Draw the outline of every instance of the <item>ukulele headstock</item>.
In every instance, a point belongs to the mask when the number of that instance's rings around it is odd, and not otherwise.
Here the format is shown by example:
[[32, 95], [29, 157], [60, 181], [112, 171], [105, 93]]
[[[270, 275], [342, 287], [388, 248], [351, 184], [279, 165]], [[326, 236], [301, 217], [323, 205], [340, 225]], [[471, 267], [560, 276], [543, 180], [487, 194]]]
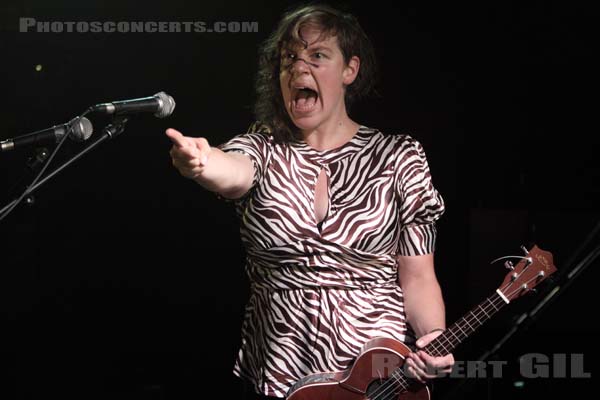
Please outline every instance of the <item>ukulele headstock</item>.
[[514, 258], [521, 259], [515, 266], [508, 259], [504, 265], [510, 270], [505, 277], [501, 285], [498, 289], [508, 300], [512, 300], [521, 296], [535, 288], [540, 283], [556, 271], [556, 268], [553, 262], [553, 257], [551, 253], [540, 249], [534, 245], [529, 251], [522, 246], [525, 256], [512, 256], [502, 257], [493, 261], [494, 262], [504, 259]]

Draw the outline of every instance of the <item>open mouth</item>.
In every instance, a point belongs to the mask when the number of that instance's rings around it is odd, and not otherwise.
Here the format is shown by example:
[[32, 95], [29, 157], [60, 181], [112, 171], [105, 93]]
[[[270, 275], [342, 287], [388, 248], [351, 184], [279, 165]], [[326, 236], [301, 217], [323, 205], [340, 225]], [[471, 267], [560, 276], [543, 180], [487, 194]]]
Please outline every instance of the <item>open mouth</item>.
[[293, 106], [296, 111], [303, 112], [307, 112], [312, 110], [315, 108], [318, 97], [318, 93], [314, 90], [310, 88], [306, 87], [299, 87], [294, 97]]

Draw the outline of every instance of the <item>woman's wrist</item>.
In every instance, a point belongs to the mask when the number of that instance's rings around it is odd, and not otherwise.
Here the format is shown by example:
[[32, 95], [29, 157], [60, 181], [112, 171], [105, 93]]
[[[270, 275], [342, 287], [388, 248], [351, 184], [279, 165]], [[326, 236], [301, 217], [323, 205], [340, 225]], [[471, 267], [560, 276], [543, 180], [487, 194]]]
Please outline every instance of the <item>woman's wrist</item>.
[[436, 328], [434, 329], [433, 329], [426, 333], [426, 334], [430, 334], [438, 331], [442, 332], [446, 330], [445, 328]]

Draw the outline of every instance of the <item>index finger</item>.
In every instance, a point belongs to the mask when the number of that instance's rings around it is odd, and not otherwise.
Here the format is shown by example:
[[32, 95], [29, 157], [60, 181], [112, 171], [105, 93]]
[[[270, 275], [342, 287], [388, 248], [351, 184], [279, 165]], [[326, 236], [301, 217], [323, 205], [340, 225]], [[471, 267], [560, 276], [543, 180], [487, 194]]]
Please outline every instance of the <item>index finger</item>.
[[174, 129], [170, 128], [166, 130], [166, 134], [171, 140], [174, 144], [180, 148], [189, 147], [189, 141], [178, 131]]

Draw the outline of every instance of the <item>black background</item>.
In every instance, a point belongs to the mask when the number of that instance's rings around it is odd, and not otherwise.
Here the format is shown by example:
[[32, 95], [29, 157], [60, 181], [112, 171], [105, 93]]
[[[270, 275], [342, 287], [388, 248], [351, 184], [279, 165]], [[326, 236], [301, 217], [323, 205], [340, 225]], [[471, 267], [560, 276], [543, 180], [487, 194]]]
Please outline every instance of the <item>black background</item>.
[[[177, 101], [175, 113], [164, 121], [145, 114], [131, 120], [122, 136], [103, 144], [37, 190], [33, 206], [21, 205], [1, 223], [0, 292], [0, 397], [22, 399], [53, 395], [87, 398], [167, 399], [215, 396], [237, 398], [242, 388], [230, 373], [239, 343], [239, 333], [248, 284], [243, 271], [243, 252], [232, 207], [179, 175], [171, 166], [165, 129], [172, 126], [191, 136], [205, 136], [214, 146], [243, 131], [252, 122], [253, 84], [259, 42], [266, 38], [288, 4], [281, 2], [164, 2], [156, 4], [128, 2], [25, 1], [18, 4], [2, 4], [1, 46], [3, 99], [1, 140], [65, 122], [97, 103], [148, 96], [163, 90]], [[425, 145], [435, 184], [446, 200], [448, 210], [440, 222], [436, 266], [445, 297], [449, 324], [493, 292], [506, 273], [501, 264], [488, 265], [493, 258], [520, 253], [519, 246], [535, 244], [552, 252], [559, 271], [568, 271], [599, 242], [596, 235], [583, 252], [576, 252], [600, 219], [600, 171], [595, 144], [596, 71], [592, 36], [595, 20], [586, 5], [574, 3], [530, 2], [441, 3], [398, 4], [356, 1], [338, 4], [357, 16], [376, 47], [381, 69], [378, 96], [355, 106], [350, 115], [358, 122], [391, 133], [408, 132]], [[596, 370], [592, 363], [596, 354], [595, 289], [596, 261], [543, 309], [530, 328], [513, 335], [494, 357], [508, 362], [502, 379], [445, 380], [436, 383], [435, 398], [559, 397], [591, 386]], [[257, 33], [19, 33], [19, 17], [32, 17], [40, 21], [259, 21]], [[524, 388], [514, 389], [513, 382], [520, 379], [517, 357], [534, 352], [545, 354], [584, 354], [586, 372], [592, 372], [592, 379], [526, 379]], [[506, 335], [519, 315], [535, 306], [549, 288], [543, 286], [540, 293], [510, 305], [455, 353], [457, 359], [476, 359]], [[0, 193], [3, 206], [16, 195], [11, 189], [23, 175], [30, 150], [0, 154]], [[57, 157], [57, 163], [75, 154], [83, 145], [68, 141]], [[97, 135], [108, 120], [91, 115]]]

